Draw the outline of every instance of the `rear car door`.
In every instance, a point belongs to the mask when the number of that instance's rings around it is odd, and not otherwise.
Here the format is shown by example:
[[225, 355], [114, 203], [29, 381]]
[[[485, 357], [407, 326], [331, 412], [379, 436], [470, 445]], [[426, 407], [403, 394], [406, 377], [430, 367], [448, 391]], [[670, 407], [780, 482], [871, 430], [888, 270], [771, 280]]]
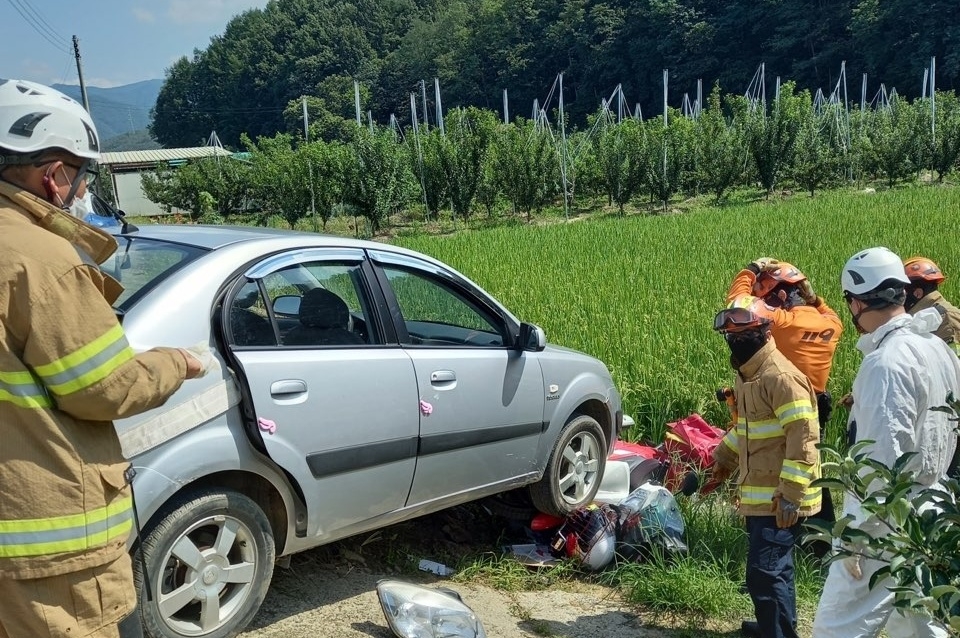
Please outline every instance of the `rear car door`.
[[370, 267], [361, 249], [309, 249], [272, 257], [250, 268], [227, 295], [224, 325], [230, 349], [242, 369], [266, 454], [290, 473], [302, 487], [308, 511], [307, 534], [321, 536], [404, 506], [414, 474], [419, 424], [417, 382], [411, 360], [395, 343], [394, 331], [380, 322], [375, 306], [383, 304], [382, 295], [368, 285]]
[[408, 506], [498, 483], [506, 485], [519, 477], [528, 477], [537, 472], [537, 449], [543, 429], [544, 400], [543, 378], [537, 354], [514, 349], [516, 326], [479, 290], [438, 265], [410, 256], [385, 251], [370, 253], [381, 272], [381, 284], [392, 312], [399, 341], [414, 362], [421, 404], [419, 457]]

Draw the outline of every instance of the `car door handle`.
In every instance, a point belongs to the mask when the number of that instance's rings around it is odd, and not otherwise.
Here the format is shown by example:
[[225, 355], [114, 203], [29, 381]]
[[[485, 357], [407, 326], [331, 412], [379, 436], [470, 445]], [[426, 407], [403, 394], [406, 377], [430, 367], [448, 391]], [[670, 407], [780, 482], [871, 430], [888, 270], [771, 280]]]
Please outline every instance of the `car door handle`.
[[456, 375], [454, 371], [448, 370], [439, 370], [431, 373], [430, 377], [431, 383], [443, 383], [456, 381]]
[[273, 382], [270, 387], [270, 392], [273, 397], [288, 397], [289, 395], [302, 394], [307, 392], [307, 385], [305, 381], [296, 379], [287, 379]]

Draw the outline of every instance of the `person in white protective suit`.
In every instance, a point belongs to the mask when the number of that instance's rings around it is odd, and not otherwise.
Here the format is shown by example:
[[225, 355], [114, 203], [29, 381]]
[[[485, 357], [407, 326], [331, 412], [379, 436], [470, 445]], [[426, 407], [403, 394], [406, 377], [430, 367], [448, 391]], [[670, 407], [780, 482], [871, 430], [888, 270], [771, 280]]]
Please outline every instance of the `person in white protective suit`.
[[[905, 468], [915, 472], [915, 479], [922, 487], [935, 487], [943, 483], [957, 442], [948, 414], [930, 409], [945, 404], [948, 393], [960, 396], [960, 361], [943, 340], [933, 335], [942, 318], [935, 309], [922, 310], [913, 317], [904, 311], [905, 289], [909, 284], [899, 257], [887, 248], [879, 247], [860, 251], [848, 260], [840, 276], [845, 299], [861, 337], [856, 345], [864, 356], [853, 385], [852, 420], [855, 424], [855, 441], [875, 440], [868, 450], [871, 457], [889, 466], [905, 454], [915, 452]], [[947, 638], [948, 632], [931, 618], [894, 609], [893, 579], [888, 578], [869, 588], [871, 576], [885, 563], [856, 555], [831, 564], [813, 626], [813, 638], [877, 637], [884, 628], [889, 638], [914, 637]], [[847, 493], [843, 513], [853, 517], [852, 525], [875, 537], [883, 533], [883, 523], [863, 510], [859, 500]]]

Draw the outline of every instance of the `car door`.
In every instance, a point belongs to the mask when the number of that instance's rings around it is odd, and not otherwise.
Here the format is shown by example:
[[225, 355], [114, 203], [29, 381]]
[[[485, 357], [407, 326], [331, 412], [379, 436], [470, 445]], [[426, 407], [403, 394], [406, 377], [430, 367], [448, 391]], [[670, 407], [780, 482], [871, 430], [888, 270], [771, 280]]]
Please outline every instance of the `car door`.
[[513, 328], [501, 311], [477, 289], [435, 264], [409, 256], [383, 251], [372, 254], [382, 273], [381, 283], [393, 312], [399, 340], [414, 363], [421, 404], [419, 457], [408, 505], [532, 475], [537, 469], [536, 453], [542, 432], [545, 397], [541, 370], [537, 354], [513, 349]]
[[226, 301], [229, 309], [227, 335], [232, 353], [242, 368], [266, 453], [293, 476], [301, 486], [308, 509], [307, 534], [320, 536], [404, 506], [415, 470], [419, 423], [417, 383], [410, 357], [396, 345], [394, 329], [381, 323], [374, 308], [383, 297], [367, 284], [370, 267], [360, 249], [313, 249], [271, 258], [249, 269]]

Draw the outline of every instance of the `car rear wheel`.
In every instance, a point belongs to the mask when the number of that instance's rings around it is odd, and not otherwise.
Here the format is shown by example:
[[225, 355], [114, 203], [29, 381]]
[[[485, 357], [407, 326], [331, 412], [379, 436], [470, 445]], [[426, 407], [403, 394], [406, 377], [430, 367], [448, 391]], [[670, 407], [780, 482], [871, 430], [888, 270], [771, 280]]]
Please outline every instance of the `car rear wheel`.
[[565, 516], [579, 507], [589, 504], [593, 499], [599, 487], [605, 465], [607, 448], [602, 428], [596, 420], [586, 415], [576, 415], [569, 421], [561, 432], [551, 453], [544, 475], [540, 481], [530, 486], [530, 494], [534, 505], [540, 511], [557, 516]]
[[153, 638], [181, 638], [185, 637], [222, 638], [235, 635], [254, 618], [267, 592], [274, 567], [275, 547], [271, 527], [261, 508], [247, 496], [231, 490], [191, 492], [172, 502], [162, 513], [158, 521], [143, 537], [142, 547], [152, 599], [146, 601], [144, 583], [143, 562], [134, 560], [134, 576], [141, 598], [139, 606], [146, 634]]

